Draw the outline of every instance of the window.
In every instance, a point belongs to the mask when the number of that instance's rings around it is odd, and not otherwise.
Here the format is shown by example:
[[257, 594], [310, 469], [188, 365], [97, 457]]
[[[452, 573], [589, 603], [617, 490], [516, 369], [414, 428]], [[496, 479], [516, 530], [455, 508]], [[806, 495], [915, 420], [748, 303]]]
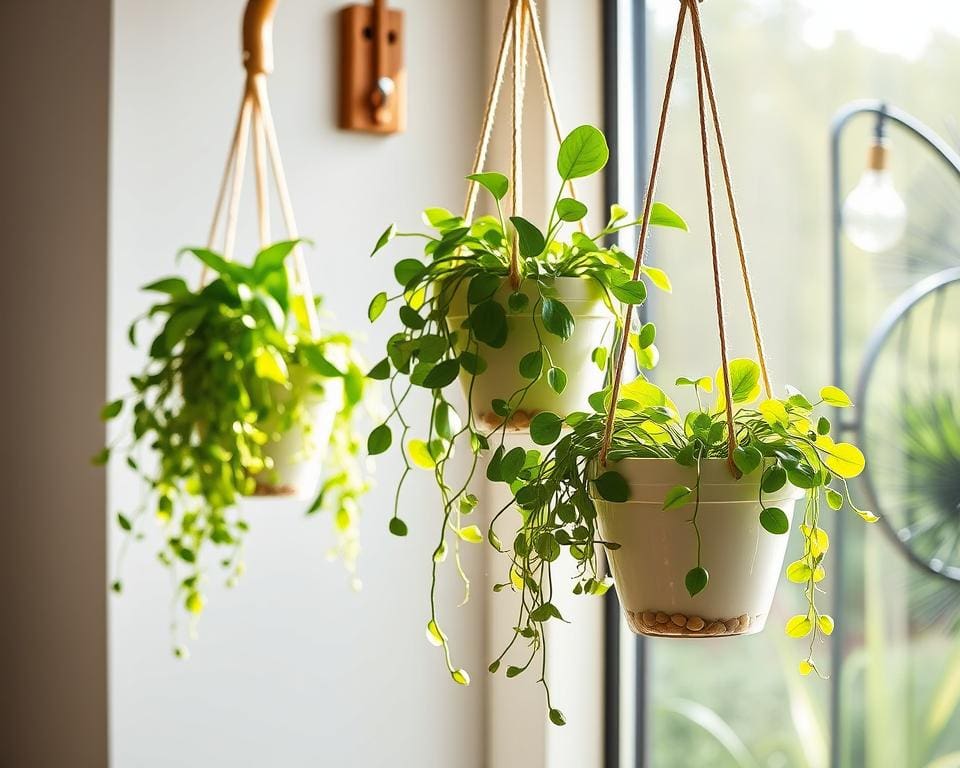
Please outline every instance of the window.
[[[801, 596], [782, 583], [768, 629], [758, 636], [701, 643], [638, 639], [623, 632], [608, 642], [609, 702], [620, 703], [608, 740], [609, 766], [819, 768], [960, 765], [960, 643], [954, 628], [960, 589], [914, 569], [877, 525], [866, 530], [854, 517], [830, 552], [832, 575], [824, 584], [844, 634], [818, 651], [830, 680], [799, 677], [796, 666], [804, 650], [780, 630]], [[921, 117], [950, 139], [958, 135], [950, 117], [960, 114], [960, 94], [951, 86], [960, 72], [960, 12], [951, 3], [923, 0], [905, 6], [870, 2], [822, 3], [815, 0], [730, 0], [703, 4], [702, 13], [765, 336], [777, 388], [789, 383], [813, 392], [832, 380], [829, 127], [833, 114], [850, 99], [882, 98]], [[689, 236], [653, 242], [652, 261], [670, 271], [676, 295], [653, 298], [648, 309], [657, 323], [661, 359], [655, 378], [668, 386], [676, 377], [711, 374], [718, 361], [700, 157], [695, 84], [691, 55], [685, 55], [675, 90], [657, 198], [678, 209], [692, 225]], [[878, 257], [844, 246], [844, 381], [852, 388], [868, 337], [887, 305], [922, 273], [960, 263], [960, 240], [950, 215], [960, 201], [960, 183], [924, 151], [892, 130], [893, 170], [911, 216], [903, 246]], [[608, 3], [608, 23], [616, 18], [621, 46], [630, 41], [625, 25], [642, 44], [635, 64], [619, 61], [617, 94], [637, 72], [634, 91], [644, 101], [636, 107], [620, 101], [620, 126], [626, 111], [656, 120], [677, 10], [677, 0], [647, 0], [645, 13], [631, 18], [625, 3]], [[844, 144], [841, 188], [850, 190], [862, 170], [871, 120], [852, 125]], [[749, 329], [738, 284], [728, 270], [728, 309], [736, 354], [750, 355]], [[636, 135], [637, 159], [620, 157], [621, 178], [646, 166], [649, 150], [643, 130]], [[726, 270], [735, 269], [732, 232], [721, 228], [721, 248]], [[835, 585], [842, 564], [843, 592]]]

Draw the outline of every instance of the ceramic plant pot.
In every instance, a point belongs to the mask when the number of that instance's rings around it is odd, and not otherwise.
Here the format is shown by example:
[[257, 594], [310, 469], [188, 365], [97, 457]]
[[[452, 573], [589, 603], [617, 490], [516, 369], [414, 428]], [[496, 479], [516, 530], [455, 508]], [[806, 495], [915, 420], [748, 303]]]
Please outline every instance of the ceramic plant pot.
[[328, 445], [336, 416], [341, 406], [343, 391], [342, 380], [334, 378], [319, 379], [303, 370], [292, 368], [290, 373], [293, 386], [311, 388], [304, 402], [308, 417], [303, 426], [293, 428], [283, 433], [278, 440], [269, 442], [264, 448], [264, 454], [272, 460], [273, 468], [258, 475], [255, 496], [280, 496], [301, 499], [311, 498], [317, 490], [323, 472], [322, 461]]
[[[737, 481], [731, 476], [724, 459], [707, 459], [701, 465], [700, 501], [697, 519], [702, 539], [701, 563], [710, 575], [708, 585], [692, 598], [685, 589], [685, 574], [696, 565], [697, 536], [690, 522], [694, 512], [694, 503], [662, 511], [665, 494], [676, 485], [696, 487], [696, 470], [667, 459], [628, 458], [610, 466], [626, 479], [631, 493], [628, 502], [615, 504], [595, 497], [600, 532], [604, 539], [622, 545], [607, 554], [625, 618], [633, 631], [642, 635], [700, 637], [754, 634], [764, 627], [782, 571], [788, 536], [768, 533], [759, 523], [761, 469]], [[792, 523], [794, 506], [804, 492], [788, 484], [775, 493], [763, 495], [764, 505], [780, 507]]]
[[[543, 410], [565, 415], [575, 411], [589, 411], [588, 396], [604, 387], [604, 375], [591, 360], [592, 351], [598, 346], [611, 343], [614, 319], [603, 301], [603, 290], [594, 280], [582, 278], [557, 278], [554, 283], [558, 299], [566, 305], [575, 321], [575, 331], [566, 341], [544, 330], [538, 309], [535, 322], [532, 310], [540, 295], [534, 282], [525, 281], [519, 291], [528, 295], [529, 305], [523, 312], [512, 312], [507, 299], [514, 292], [507, 279], [492, 297], [507, 311], [507, 343], [500, 349], [480, 343], [479, 354], [487, 364], [485, 371], [475, 377], [461, 370], [461, 384], [476, 418], [485, 426], [499, 426], [503, 420], [491, 409], [494, 399], [507, 400], [531, 382], [519, 373], [519, 364], [524, 355], [538, 349], [537, 332], [548, 351], [540, 378], [525, 394], [517, 406], [509, 426], [526, 430], [532, 417]], [[460, 289], [451, 302], [448, 320], [451, 330], [458, 330], [467, 318], [468, 312], [465, 289]], [[567, 373], [566, 388], [558, 395], [546, 381], [550, 359]]]

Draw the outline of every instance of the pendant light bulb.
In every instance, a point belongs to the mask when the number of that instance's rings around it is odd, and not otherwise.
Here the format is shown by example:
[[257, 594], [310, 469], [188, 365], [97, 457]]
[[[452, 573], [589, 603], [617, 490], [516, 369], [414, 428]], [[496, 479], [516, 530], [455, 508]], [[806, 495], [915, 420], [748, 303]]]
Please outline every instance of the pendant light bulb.
[[883, 129], [883, 114], [878, 118], [878, 127], [869, 151], [867, 167], [857, 184], [847, 197], [843, 205], [842, 218], [843, 230], [852, 243], [862, 250], [871, 253], [879, 253], [890, 249], [900, 241], [906, 229], [907, 217], [906, 205], [895, 189], [889, 167], [889, 151]]

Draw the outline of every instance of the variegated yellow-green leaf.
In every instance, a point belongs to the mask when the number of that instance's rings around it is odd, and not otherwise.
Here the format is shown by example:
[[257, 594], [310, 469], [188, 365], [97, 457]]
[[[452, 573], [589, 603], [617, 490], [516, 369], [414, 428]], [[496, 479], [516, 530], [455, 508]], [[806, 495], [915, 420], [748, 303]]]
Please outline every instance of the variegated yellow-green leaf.
[[820, 390], [821, 399], [827, 404], [838, 408], [851, 407], [853, 404], [851, 398], [840, 388], [833, 386], [826, 386]]
[[426, 635], [428, 642], [437, 647], [442, 646], [444, 641], [446, 640], [446, 637], [433, 620], [430, 620], [426, 627]]
[[878, 521], [879, 517], [873, 513], [868, 511], [863, 510], [859, 510], [858, 514], [865, 522], [870, 523], [874, 523]]
[[802, 660], [799, 664], [799, 673], [804, 676], [808, 676], [815, 668], [813, 664], [808, 660]]
[[818, 617], [818, 624], [820, 631], [825, 635], [831, 635], [834, 629], [834, 619], [830, 616], [825, 614]]
[[461, 685], [466, 686], [470, 685], [470, 679], [469, 675], [466, 670], [460, 669], [452, 671], [451, 675], [454, 681]]
[[435, 469], [436, 464], [425, 441], [418, 439], [413, 439], [408, 442], [407, 449], [407, 453], [416, 466], [424, 469], [431, 470]]
[[790, 618], [787, 622], [785, 627], [785, 631], [787, 635], [793, 638], [803, 638], [810, 634], [813, 628], [813, 624], [809, 617], [799, 614]]
[[826, 552], [829, 548], [829, 538], [827, 532], [818, 527], [815, 531], [808, 526], [804, 524], [801, 527], [801, 531], [809, 543], [811, 548], [811, 553], [816, 557]]
[[835, 443], [827, 434], [817, 437], [815, 444], [821, 452], [824, 462], [830, 471], [843, 478], [848, 479], [858, 476], [863, 470], [865, 466], [865, 460], [861, 451], [855, 446], [849, 443]]
[[773, 399], [768, 399], [759, 404], [759, 410], [769, 424], [773, 425], [778, 424], [786, 428], [789, 423], [789, 419], [788, 414], [784, 405], [781, 401]]
[[255, 371], [257, 376], [261, 378], [271, 380], [281, 384], [286, 384], [288, 380], [288, 372], [286, 364], [279, 352], [271, 347], [264, 347], [257, 354], [255, 360]]
[[471, 525], [459, 529], [458, 532], [459, 537], [465, 542], [477, 544], [482, 543], [483, 537], [479, 528], [477, 525]]
[[797, 560], [786, 567], [786, 576], [788, 580], [794, 583], [805, 583], [810, 579], [812, 572], [808, 564], [801, 560]]
[[667, 273], [660, 269], [653, 267], [643, 266], [643, 273], [649, 278], [653, 285], [667, 293], [672, 293], [672, 285]]

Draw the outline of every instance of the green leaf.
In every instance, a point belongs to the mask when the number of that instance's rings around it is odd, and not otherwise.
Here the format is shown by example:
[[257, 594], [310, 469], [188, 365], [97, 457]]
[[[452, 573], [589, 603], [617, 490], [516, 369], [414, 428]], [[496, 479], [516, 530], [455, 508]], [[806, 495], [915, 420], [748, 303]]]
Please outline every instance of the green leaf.
[[650, 224], [654, 226], [670, 227], [688, 231], [688, 226], [682, 217], [665, 204], [658, 202], [654, 202], [650, 216]]
[[624, 477], [618, 472], [609, 469], [594, 480], [594, 485], [596, 490], [600, 497], [607, 501], [618, 503], [626, 502], [629, 498], [629, 487]]
[[168, 294], [175, 299], [180, 299], [191, 293], [185, 281], [180, 278], [165, 278], [146, 285], [141, 290], [146, 291], [164, 293]]
[[369, 371], [367, 377], [374, 380], [385, 380], [389, 378], [391, 370], [390, 363], [388, 358], [384, 358]]
[[771, 466], [764, 472], [761, 483], [761, 488], [764, 493], [774, 493], [780, 490], [786, 483], [787, 478], [786, 472], [782, 467], [776, 466]]
[[117, 520], [119, 525], [124, 531], [129, 532], [131, 531], [133, 527], [131, 521], [122, 513], [117, 513]]
[[167, 349], [172, 351], [176, 345], [199, 326], [207, 312], [206, 307], [192, 307], [179, 310], [171, 316], [164, 327], [163, 336], [163, 341]]
[[707, 586], [709, 579], [709, 575], [706, 569], [698, 566], [689, 570], [685, 577], [685, 586], [690, 596], [693, 597], [702, 591]]
[[828, 505], [831, 509], [836, 511], [841, 509], [843, 507], [844, 501], [842, 494], [831, 488], [826, 488], [826, 500]]
[[666, 511], [682, 506], [688, 503], [693, 495], [693, 490], [686, 486], [678, 485], [671, 488], [666, 495], [663, 502], [662, 509]]
[[558, 201], [556, 208], [557, 214], [561, 220], [568, 222], [575, 222], [584, 218], [588, 212], [588, 207], [579, 201], [572, 198], [563, 198]]
[[101, 420], [106, 421], [110, 420], [119, 415], [122, 410], [123, 404], [123, 399], [118, 399], [106, 404], [102, 409], [100, 415]]
[[501, 481], [509, 484], [515, 481], [524, 465], [526, 454], [525, 448], [520, 447], [515, 447], [505, 454], [500, 461], [500, 477]]
[[507, 177], [501, 173], [493, 172], [473, 174], [466, 177], [468, 180], [475, 181], [489, 191], [492, 196], [498, 201], [502, 200], [506, 194], [509, 188], [509, 183]]
[[371, 253], [371, 257], [375, 254], [394, 238], [396, 231], [396, 224], [391, 224], [381, 235], [378, 239], [376, 245]]
[[428, 389], [442, 389], [450, 384], [457, 378], [460, 368], [460, 364], [458, 359], [447, 359], [435, 365], [426, 376], [423, 382], [423, 386]]
[[733, 458], [735, 464], [744, 475], [749, 475], [759, 467], [764, 457], [757, 448], [753, 446], [737, 446], [734, 450]]
[[786, 534], [789, 530], [789, 521], [786, 514], [782, 509], [775, 507], [767, 507], [760, 513], [760, 523], [764, 529], [773, 534]]
[[255, 357], [255, 373], [259, 378], [273, 381], [282, 384], [287, 384], [289, 375], [286, 363], [278, 350], [272, 347], [262, 347]]
[[541, 350], [538, 349], [524, 355], [521, 359], [518, 367], [520, 373], [524, 378], [534, 380], [538, 379], [541, 375], [543, 367], [543, 355]]
[[840, 388], [833, 386], [827, 386], [821, 389], [820, 394], [821, 399], [827, 404], [831, 406], [840, 408], [851, 407], [853, 404], [851, 398]]
[[525, 311], [529, 305], [529, 298], [525, 293], [517, 291], [519, 292], [512, 293], [508, 298], [508, 306], [511, 312], [518, 313]]
[[527, 220], [522, 217], [516, 216], [511, 216], [510, 220], [514, 225], [517, 231], [519, 238], [520, 254], [526, 258], [534, 258], [540, 255], [546, 249], [546, 242], [543, 234], [537, 227]]
[[288, 240], [275, 243], [260, 251], [255, 257], [252, 269], [254, 277], [257, 283], [262, 283], [270, 273], [283, 269], [286, 258], [300, 241], [296, 240]]
[[108, 463], [111, 453], [110, 448], [103, 448], [91, 458], [91, 463], [95, 466], [102, 466]]
[[416, 259], [411, 258], [407, 258], [399, 261], [394, 267], [394, 274], [395, 278], [400, 285], [405, 288], [409, 286], [425, 273], [426, 268], [422, 262]]
[[542, 317], [544, 328], [549, 332], [565, 340], [571, 337], [575, 328], [575, 322], [567, 306], [557, 299], [549, 298], [544, 298], [542, 302]]
[[[546, 562], [552, 562], [559, 558], [561, 552], [561, 548], [555, 536], [549, 532], [543, 532], [535, 539], [535, 549], [538, 555]], [[543, 607], [550, 604], [545, 604]]]
[[418, 312], [408, 305], [402, 305], [399, 309], [399, 316], [402, 323], [408, 328], [415, 330], [420, 330], [425, 327], [426, 321]]
[[388, 450], [392, 443], [392, 432], [387, 424], [382, 424], [373, 429], [368, 437], [367, 446], [368, 454], [372, 456], [381, 454]]
[[459, 358], [461, 366], [469, 375], [476, 376], [482, 374], [486, 369], [487, 365], [484, 359], [471, 352], [464, 351], [460, 354]]
[[560, 176], [564, 181], [591, 175], [604, 167], [609, 157], [609, 152], [605, 138], [602, 132], [594, 126], [584, 125], [573, 130], [563, 141], [559, 149], [557, 164], [557, 169]]
[[396, 536], [401, 537], [406, 536], [408, 532], [408, 528], [405, 522], [398, 517], [392, 517], [388, 525], [390, 533]]
[[535, 415], [531, 421], [530, 426], [530, 435], [533, 442], [539, 445], [551, 445], [559, 438], [563, 421], [560, 416], [550, 412], [544, 411]]
[[388, 302], [388, 298], [386, 292], [379, 292], [371, 301], [368, 308], [368, 319], [372, 322], [376, 320], [382, 313], [386, 307]]
[[562, 726], [566, 724], [565, 716], [563, 714], [560, 710], [552, 707], [549, 711], [549, 718], [552, 723], [557, 726]]
[[566, 387], [567, 383], [567, 376], [563, 369], [556, 367], [551, 367], [547, 373], [547, 380], [548, 384], [555, 393], [562, 394]]
[[474, 305], [479, 304], [488, 299], [492, 298], [503, 282], [503, 276], [485, 272], [477, 275], [470, 280], [467, 293], [467, 300], [469, 304]]
[[470, 315], [470, 325], [477, 340], [495, 348], [503, 347], [506, 341], [507, 335], [506, 313], [503, 307], [497, 301], [489, 300], [475, 306]]
[[606, 370], [609, 353], [608, 348], [600, 346], [593, 349], [591, 355], [591, 359], [598, 369], [602, 371]]
[[646, 298], [646, 286], [641, 280], [628, 280], [622, 283], [610, 285], [610, 290], [617, 299], [626, 304], [642, 304]]
[[[301, 343], [301, 350], [307, 364], [313, 371], [321, 376], [329, 378], [342, 378], [346, 374], [331, 363], [322, 352], [318, 346], [305, 344]], [[389, 362], [385, 360], [387, 364], [387, 372], [389, 375]]]
[[638, 335], [638, 344], [641, 349], [645, 349], [654, 343], [656, 336], [656, 328], [654, 324], [649, 322], [642, 325], [641, 329]]

